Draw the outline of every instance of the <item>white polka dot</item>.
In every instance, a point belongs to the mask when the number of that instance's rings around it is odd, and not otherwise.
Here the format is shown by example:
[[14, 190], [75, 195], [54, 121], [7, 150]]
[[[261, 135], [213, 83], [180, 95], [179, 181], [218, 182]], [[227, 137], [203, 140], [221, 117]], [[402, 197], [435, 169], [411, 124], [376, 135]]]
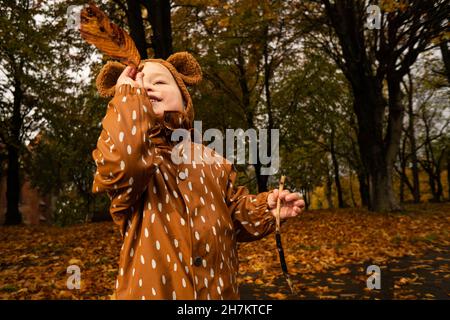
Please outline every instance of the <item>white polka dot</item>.
[[148, 230], [146, 227], [144, 230], [145, 237], [148, 238], [149, 234]]
[[145, 261], [143, 255], [141, 255], [140, 258], [142, 264], [145, 264]]
[[178, 247], [178, 240], [176, 239], [174, 239], [174, 244], [177, 249]]
[[122, 161], [121, 160], [120, 165], [121, 170], [124, 170], [125, 168], [125, 163], [126, 162]]
[[190, 190], [191, 192], [192, 190], [192, 185], [191, 181], [188, 182], [188, 186]]
[[120, 274], [122, 277], [124, 273], [123, 268], [120, 268]]
[[198, 232], [196, 230], [195, 233], [195, 238], [198, 240], [200, 240], [200, 237]]
[[156, 295], [156, 291], [153, 287], [152, 289], [152, 293], [155, 297]]
[[130, 185], [132, 185], [134, 181], [133, 177], [130, 177], [129, 182]]
[[185, 224], [185, 220], [182, 218], [180, 218], [180, 222], [183, 227]]
[[120, 132], [119, 135], [119, 141], [122, 142], [124, 138], [124, 132]]
[[133, 134], [131, 135], [135, 135], [136, 133], [136, 126], [133, 126], [132, 129], [131, 133]]
[[132, 149], [130, 145], [128, 145], [127, 148], [127, 152], [130, 156], [132, 152]]
[[210, 250], [209, 244], [207, 242], [206, 247], [206, 251], [209, 252]]
[[215, 210], [215, 205], [213, 204], [211, 204], [211, 207], [214, 212]]
[[168, 176], [166, 172], [164, 172], [163, 174], [164, 176], [164, 178], [167, 182], [168, 180]]
[[170, 223], [170, 218], [169, 214], [166, 214], [166, 218]]
[[122, 99], [122, 102], [126, 103], [124, 102], [126, 102], [126, 98], [128, 97], [124, 96]]
[[173, 300], [176, 300], [176, 294], [174, 290], [172, 293]]
[[153, 213], [151, 217], [151, 222], [154, 223], [155, 217], [155, 213]]
[[214, 226], [212, 228], [214, 236], [215, 235], [217, 235], [215, 227]]
[[170, 257], [168, 253], [166, 256], [168, 262], [170, 262]]
[[157, 239], [156, 244], [157, 251], [158, 250], [160, 250], [160, 243]]
[[217, 291], [219, 294], [220, 296], [221, 294], [221, 289], [218, 285], [217, 287]]
[[210, 275], [212, 279], [214, 276], [214, 271], [212, 267], [210, 270]]
[[161, 213], [162, 211], [162, 203], [158, 203], [158, 209]]
[[185, 266], [185, 269], [187, 275], [189, 272], [189, 270], [188, 266]]
[[177, 263], [174, 263], [174, 271], [177, 271]]
[[200, 197], [200, 200], [203, 205], [205, 205], [205, 201], [204, 201], [203, 197]]
[[144, 112], [147, 113], [147, 108], [144, 104], [143, 106]]
[[152, 260], [152, 268], [155, 269], [156, 267], [156, 262], [153, 258]]
[[182, 285], [185, 289], [186, 287], [186, 282], [184, 278], [182, 278]]
[[135, 268], [133, 268], [132, 271], [132, 276], [136, 275], [135, 274]]
[[162, 275], [162, 282], [165, 286], [166, 283], [166, 280], [165, 275]]
[[202, 262], [204, 267], [206, 268], [207, 264], [206, 258], [205, 260], [204, 258]]
[[179, 257], [180, 261], [183, 261], [183, 256], [181, 252], [179, 252]]
[[205, 216], [201, 216], [201, 219], [203, 223], [206, 223], [206, 221], [204, 217]]
[[139, 279], [139, 287], [142, 287], [142, 279]]
[[133, 257], [134, 253], [134, 249], [132, 248], [131, 247], [130, 256], [131, 257]]
[[208, 281], [206, 277], [204, 278], [204, 282], [206, 289], [208, 286]]
[[136, 117], [136, 112], [137, 111], [133, 110], [132, 115], [132, 120], [136, 120], [137, 116]]

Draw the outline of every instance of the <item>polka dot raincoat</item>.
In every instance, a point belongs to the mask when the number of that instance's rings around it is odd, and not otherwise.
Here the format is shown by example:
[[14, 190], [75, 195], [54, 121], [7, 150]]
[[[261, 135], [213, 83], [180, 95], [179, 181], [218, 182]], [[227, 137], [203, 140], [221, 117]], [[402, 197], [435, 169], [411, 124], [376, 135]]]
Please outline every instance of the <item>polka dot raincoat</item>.
[[[275, 219], [267, 207], [267, 192], [251, 196], [245, 187], [235, 187], [236, 172], [230, 162], [203, 145], [189, 142], [192, 154], [197, 151], [200, 157], [177, 164], [172, 159], [171, 154], [175, 150], [165, 137], [169, 136], [174, 128], [184, 126], [179, 112], [165, 112], [164, 121], [154, 121], [150, 114], [151, 102], [143, 91], [126, 84], [121, 86], [108, 105], [106, 115], [103, 119], [101, 133], [92, 155], [97, 167], [92, 188], [94, 193], [106, 192], [111, 200], [110, 212], [115, 223], [119, 225], [123, 240], [119, 262], [119, 270], [115, 286], [115, 298], [120, 299], [239, 299], [239, 290], [237, 282], [238, 268], [237, 242], [255, 241], [275, 231]], [[181, 149], [181, 157], [185, 150]]]

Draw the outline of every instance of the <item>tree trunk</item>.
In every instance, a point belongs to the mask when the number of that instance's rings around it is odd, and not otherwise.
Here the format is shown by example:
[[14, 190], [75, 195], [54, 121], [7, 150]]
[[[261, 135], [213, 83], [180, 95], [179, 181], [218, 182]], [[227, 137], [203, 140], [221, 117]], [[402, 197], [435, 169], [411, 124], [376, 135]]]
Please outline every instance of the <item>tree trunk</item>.
[[352, 202], [352, 206], [355, 207], [356, 207], [356, 202], [354, 197], [353, 184], [353, 177], [352, 170], [349, 170], [349, 187], [350, 195]]
[[390, 115], [390, 131], [392, 134], [388, 135], [387, 144], [383, 138], [383, 121], [385, 109], [385, 102], [382, 96], [382, 89], [381, 84], [369, 83], [364, 84], [366, 79], [361, 78], [360, 83], [353, 82], [355, 100], [354, 105], [355, 112], [357, 116], [359, 128], [358, 139], [362, 160], [369, 175], [369, 210], [373, 211], [382, 212], [398, 210], [399, 205], [393, 193], [392, 180], [393, 163], [398, 150], [398, 145], [400, 138], [397, 131], [398, 122], [400, 121], [400, 130], [402, 118], [396, 117]]
[[361, 206], [365, 207], [369, 207], [370, 198], [369, 197], [369, 189], [367, 181], [367, 178], [362, 169], [361, 171], [357, 172], [358, 179], [359, 185], [359, 189], [361, 201]]
[[335, 148], [334, 144], [335, 136], [334, 128], [332, 128], [331, 134], [330, 149], [332, 160], [334, 173], [334, 177], [338, 198], [338, 204], [339, 208], [345, 208], [346, 206], [343, 199], [343, 195], [342, 188], [340, 180], [339, 171], [339, 164], [336, 155]]
[[9, 133], [9, 141], [7, 141], [8, 160], [7, 183], [6, 197], [7, 199], [7, 209], [5, 219], [5, 225], [16, 225], [22, 223], [22, 217], [19, 211], [20, 191], [20, 177], [19, 173], [20, 167], [19, 161], [20, 141], [20, 132], [23, 120], [20, 113], [20, 108], [22, 104], [23, 94], [20, 80], [16, 77], [14, 84], [15, 88], [14, 92], [13, 113], [11, 119], [11, 125]]
[[446, 75], [447, 79], [450, 85], [450, 51], [448, 46], [450, 42], [449, 41], [445, 41], [440, 44], [440, 47], [443, 59]]
[[172, 41], [171, 16], [171, 8], [169, 0], [146, 0], [144, 3], [148, 11], [148, 19], [151, 25], [153, 34], [151, 37], [151, 44], [154, 50], [155, 58], [167, 59], [173, 52]]
[[[400, 175], [400, 180], [399, 197], [400, 203], [404, 203], [404, 193], [405, 181], [405, 177], [406, 173]], [[402, 171], [404, 170], [402, 165]]]
[[332, 179], [329, 173], [326, 176], [326, 184], [325, 193], [328, 204], [328, 208], [330, 209], [334, 208], [332, 196]]
[[148, 45], [146, 39], [145, 32], [141, 10], [141, 6], [140, 1], [132, 0], [127, 0], [127, 10], [126, 14], [127, 14], [128, 23], [130, 30], [130, 35], [133, 39], [139, 52], [141, 59], [148, 59], [147, 50]]
[[[274, 127], [273, 122], [272, 107], [272, 103], [270, 85], [270, 79], [272, 75], [270, 65], [268, 59], [268, 50], [267, 46], [268, 44], [266, 39], [263, 52], [264, 58], [264, 86], [268, 118], [268, 125], [267, 129], [269, 134], [267, 136], [267, 145], [268, 157], [271, 157], [271, 129]], [[264, 192], [268, 190], [267, 186], [268, 180], [268, 175], [261, 175], [261, 169], [262, 165], [259, 158], [259, 154], [258, 152], [257, 161], [257, 165], [255, 166], [256, 178], [257, 176], [258, 190], [260, 192]], [[249, 93], [246, 85], [243, 89], [246, 95], [250, 96], [250, 91]], [[265, 35], [267, 39], [267, 35], [268, 29], [266, 25], [265, 30]], [[250, 103], [249, 97], [247, 100], [249, 104]], [[252, 127], [253, 125], [253, 118], [252, 120]]]
[[413, 182], [413, 188], [412, 192], [414, 203], [420, 203], [420, 191], [419, 174], [418, 163], [416, 142], [415, 133], [415, 125], [413, 107], [413, 83], [411, 75], [408, 73], [409, 84], [408, 97], [408, 118], [409, 122], [408, 127], [408, 135], [410, 143], [411, 157], [412, 168]]

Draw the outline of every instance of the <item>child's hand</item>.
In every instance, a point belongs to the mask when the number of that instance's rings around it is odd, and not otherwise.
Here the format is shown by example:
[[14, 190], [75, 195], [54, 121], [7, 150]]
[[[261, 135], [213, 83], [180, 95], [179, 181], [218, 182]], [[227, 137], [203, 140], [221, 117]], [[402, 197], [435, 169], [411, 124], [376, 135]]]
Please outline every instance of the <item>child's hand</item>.
[[[288, 190], [283, 190], [280, 197], [281, 201], [280, 218], [283, 219], [296, 216], [301, 213], [305, 206], [305, 204], [301, 197], [299, 193], [292, 193]], [[278, 189], [274, 189], [273, 193], [270, 193], [267, 200], [269, 209], [274, 216], [276, 215], [276, 209], [278, 197]]]
[[123, 84], [129, 84], [133, 87], [142, 87], [143, 89], [143, 75], [145, 75], [141, 72], [137, 72], [136, 68], [135, 68], [128, 66], [123, 70], [116, 83], [116, 90]]

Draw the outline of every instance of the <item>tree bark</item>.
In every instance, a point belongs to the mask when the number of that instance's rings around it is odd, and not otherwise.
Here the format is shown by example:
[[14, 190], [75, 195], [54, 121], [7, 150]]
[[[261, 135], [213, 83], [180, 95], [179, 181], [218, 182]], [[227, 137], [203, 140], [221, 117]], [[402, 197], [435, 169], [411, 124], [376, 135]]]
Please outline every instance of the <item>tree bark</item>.
[[327, 173], [326, 178], [326, 182], [325, 193], [328, 204], [328, 208], [330, 209], [334, 208], [332, 196], [332, 179], [329, 173]]
[[20, 112], [20, 108], [22, 104], [23, 96], [21, 85], [21, 81], [17, 78], [15, 78], [14, 85], [15, 89], [13, 95], [14, 99], [13, 104], [13, 112], [10, 125], [9, 138], [7, 142], [8, 161], [7, 182], [6, 199], [7, 197], [7, 209], [5, 219], [5, 225], [16, 225], [22, 223], [22, 217], [19, 210], [20, 192], [20, 172], [19, 174], [20, 166], [19, 162], [20, 142], [20, 131], [22, 126], [23, 120]]
[[127, 0], [127, 9], [126, 13], [127, 15], [128, 23], [130, 30], [130, 35], [133, 39], [139, 52], [141, 59], [148, 59], [147, 50], [148, 45], [146, 39], [145, 32], [141, 10], [141, 6], [140, 1], [132, 0]]
[[[380, 212], [398, 210], [399, 206], [393, 193], [392, 180], [393, 163], [398, 149], [398, 144], [394, 145], [388, 152], [383, 137], [383, 120], [385, 108], [385, 102], [382, 96], [381, 84], [361, 79], [359, 84], [353, 83], [355, 100], [354, 103], [354, 109], [357, 116], [359, 126], [358, 141], [362, 160], [368, 174], [369, 188], [369, 210]], [[390, 119], [396, 127], [401, 118]], [[400, 136], [395, 135], [391, 135], [389, 139], [396, 139], [400, 140]], [[360, 86], [366, 82], [365, 87]]]
[[151, 44], [155, 54], [155, 58], [167, 59], [173, 52], [172, 39], [171, 16], [171, 8], [169, 0], [145, 0], [144, 3], [148, 11], [148, 19], [151, 25], [153, 34], [151, 37]]
[[420, 203], [420, 193], [419, 172], [418, 165], [417, 150], [415, 132], [415, 116], [413, 110], [413, 96], [414, 88], [412, 78], [409, 72], [408, 74], [409, 87], [408, 90], [408, 136], [410, 143], [410, 151], [412, 168], [413, 182], [412, 187], [413, 187], [412, 191], [413, 199], [414, 203]]
[[357, 173], [359, 185], [359, 189], [361, 201], [361, 206], [365, 207], [369, 207], [370, 200], [369, 193], [369, 189], [367, 181], [367, 177], [363, 170], [361, 170], [357, 172]]
[[450, 51], [448, 47], [448, 46], [450, 42], [449, 41], [445, 41], [440, 44], [440, 47], [443, 59], [446, 75], [447, 79], [450, 85]]
[[330, 140], [330, 150], [333, 166], [335, 183], [338, 197], [338, 204], [339, 208], [343, 208], [347, 207], [343, 199], [343, 194], [339, 173], [339, 164], [336, 156], [335, 147], [335, 132], [334, 128], [332, 128]]

